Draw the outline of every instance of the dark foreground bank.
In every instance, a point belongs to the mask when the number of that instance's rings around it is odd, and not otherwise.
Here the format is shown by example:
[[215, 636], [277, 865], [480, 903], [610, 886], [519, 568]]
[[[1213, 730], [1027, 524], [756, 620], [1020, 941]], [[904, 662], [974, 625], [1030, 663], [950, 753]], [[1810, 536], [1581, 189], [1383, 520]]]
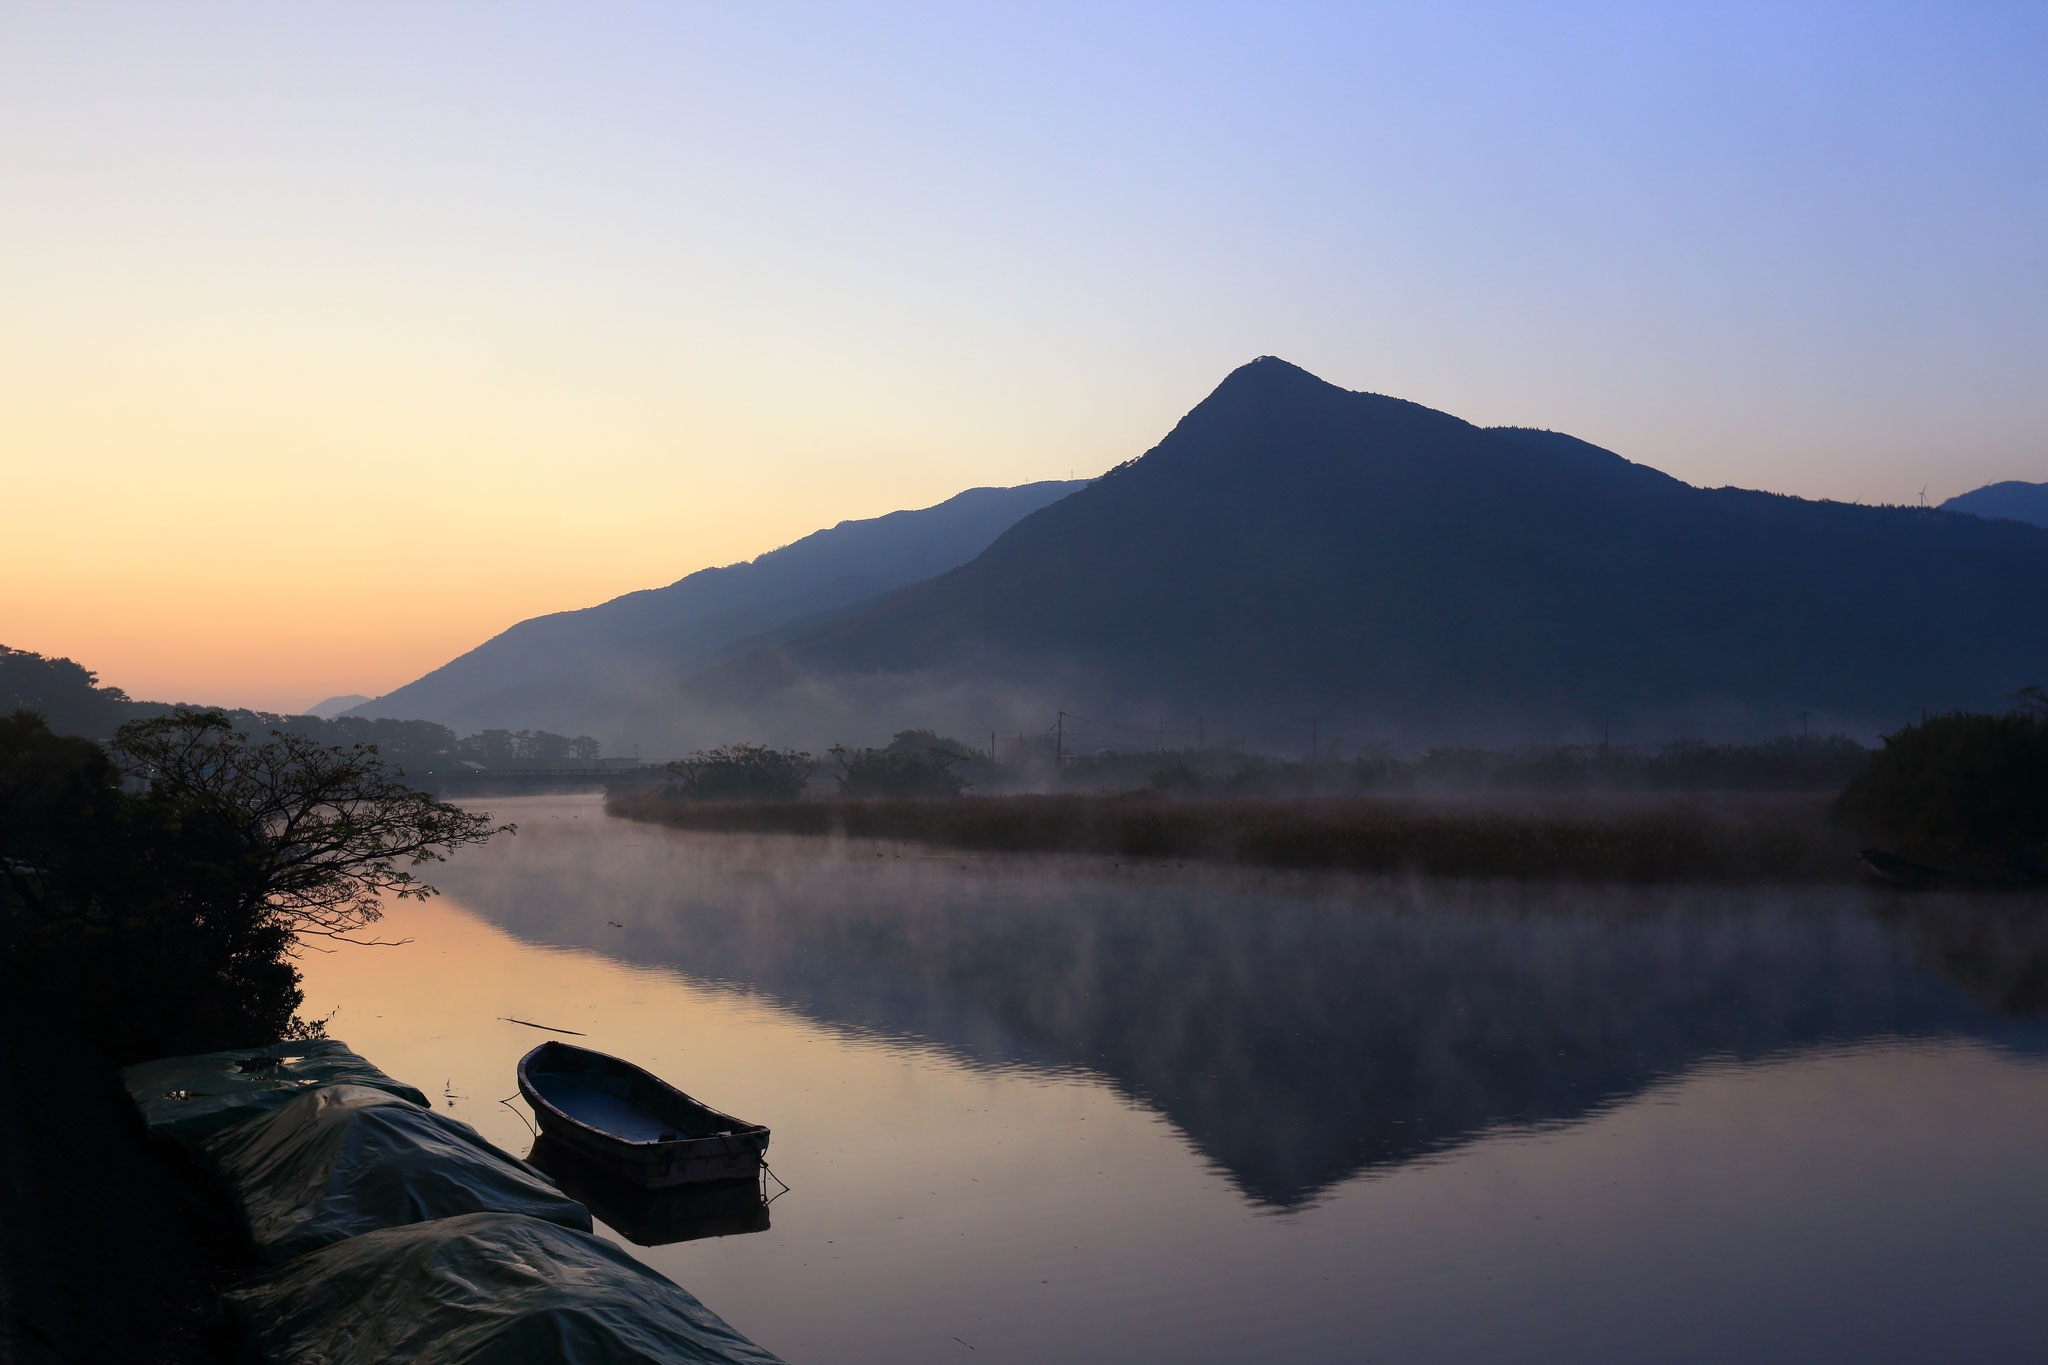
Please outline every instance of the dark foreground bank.
[[226, 1360], [228, 1352], [217, 1304], [219, 1293], [251, 1269], [248, 1247], [223, 1200], [199, 1176], [169, 1153], [146, 1142], [141, 1125], [110, 1064], [21, 1019], [8, 1017], [0, 1034], [0, 1170], [6, 1216], [0, 1219], [0, 1361], [8, 1365], [98, 1365], [103, 1362], [185, 1365]]
[[1291, 800], [1176, 800], [1147, 795], [999, 796], [928, 800], [716, 802], [686, 800], [667, 789], [616, 788], [607, 793], [606, 810], [613, 815], [697, 830], [786, 833], [909, 840], [945, 847], [1011, 852], [1082, 852], [1140, 858], [1202, 859], [1301, 869], [1319, 868], [1466, 877], [1633, 882], [1818, 883], [1855, 881], [1861, 876], [1854, 839], [1831, 824], [1824, 794], [1744, 794], [1640, 799], [1548, 798], [1462, 802], [1396, 797], [1318, 798]]

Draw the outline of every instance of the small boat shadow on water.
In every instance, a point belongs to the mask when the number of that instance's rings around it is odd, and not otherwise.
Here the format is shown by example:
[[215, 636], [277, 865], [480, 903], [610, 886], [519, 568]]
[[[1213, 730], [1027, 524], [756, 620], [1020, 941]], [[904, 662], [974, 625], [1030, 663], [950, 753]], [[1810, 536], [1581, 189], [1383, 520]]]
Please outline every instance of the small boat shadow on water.
[[543, 1136], [537, 1139], [527, 1161], [556, 1181], [563, 1191], [586, 1205], [594, 1216], [637, 1245], [652, 1246], [765, 1231], [770, 1227], [768, 1182], [772, 1179], [765, 1171], [758, 1177], [689, 1185], [662, 1190], [648, 1190], [626, 1183]]

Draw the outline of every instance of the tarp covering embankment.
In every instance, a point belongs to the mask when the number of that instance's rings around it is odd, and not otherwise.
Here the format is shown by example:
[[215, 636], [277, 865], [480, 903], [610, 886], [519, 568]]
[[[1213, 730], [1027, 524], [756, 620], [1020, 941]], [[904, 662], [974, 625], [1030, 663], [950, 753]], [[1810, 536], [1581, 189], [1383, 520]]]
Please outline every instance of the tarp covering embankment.
[[323, 1039], [160, 1059], [124, 1068], [120, 1076], [152, 1136], [194, 1149], [208, 1135], [274, 1108], [307, 1091], [332, 1084], [361, 1085], [384, 1091], [426, 1109], [431, 1107], [424, 1092], [393, 1079], [338, 1041]]
[[258, 1252], [273, 1264], [367, 1232], [477, 1212], [494, 1211], [523, 1214], [587, 1233], [591, 1214], [541, 1173], [493, 1145], [467, 1125], [372, 1087], [334, 1084], [301, 1094], [276, 1108], [217, 1132], [204, 1141], [201, 1154], [231, 1189]]
[[681, 1288], [600, 1238], [513, 1213], [477, 1213], [368, 1233], [316, 1250], [225, 1296], [252, 1355], [269, 1365], [614, 1365], [779, 1365], [778, 1359], [747, 1340]]

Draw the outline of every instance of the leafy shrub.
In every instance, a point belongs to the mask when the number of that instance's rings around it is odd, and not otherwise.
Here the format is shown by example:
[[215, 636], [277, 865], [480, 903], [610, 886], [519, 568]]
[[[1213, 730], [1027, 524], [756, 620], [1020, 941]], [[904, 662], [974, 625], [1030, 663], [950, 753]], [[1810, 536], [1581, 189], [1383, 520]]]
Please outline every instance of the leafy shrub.
[[1999, 714], [1957, 712], [1931, 717], [1889, 736], [1861, 774], [1848, 784], [1835, 805], [1835, 815], [1866, 839], [1890, 851], [1956, 871], [1987, 873], [2013, 858], [2038, 858], [2048, 846], [2048, 717], [2036, 703]]
[[569, 737], [542, 730], [485, 729], [454, 743], [453, 752], [456, 758], [480, 764], [487, 768], [545, 768], [594, 763], [601, 754], [601, 746], [597, 740], [587, 735]]
[[302, 999], [288, 956], [292, 932], [257, 908], [237, 906], [229, 886], [237, 860], [232, 834], [221, 813], [201, 806], [121, 791], [121, 773], [99, 744], [55, 735], [30, 711], [0, 719], [0, 948], [10, 990], [27, 998], [64, 1033], [83, 1036], [125, 1060], [155, 1052], [195, 1051], [282, 1036]]
[[421, 897], [433, 891], [405, 870], [492, 834], [489, 822], [401, 784], [368, 747], [330, 748], [290, 733], [255, 742], [221, 715], [186, 710], [121, 725], [111, 748], [54, 735], [37, 714], [20, 711], [0, 719], [0, 989], [29, 1001], [53, 1029], [91, 1041], [120, 1060], [254, 1044], [306, 1030], [293, 1016], [302, 999], [292, 955], [301, 935], [345, 937], [379, 919], [384, 896]]
[[1157, 792], [1175, 794], [1191, 794], [1204, 790], [1206, 783], [1203, 774], [1183, 758], [1152, 771], [1148, 780], [1149, 789]]
[[791, 800], [801, 796], [816, 766], [809, 753], [742, 744], [696, 751], [684, 759], [669, 763], [666, 768], [677, 779], [671, 786], [672, 794], [694, 800]]
[[829, 750], [841, 769], [835, 777], [840, 795], [855, 798], [923, 798], [958, 797], [966, 788], [967, 780], [953, 769], [960, 758], [949, 750], [935, 745], [922, 747], [892, 745], [887, 748], [850, 750], [838, 745]]
[[985, 792], [1004, 785], [1015, 775], [993, 759], [990, 753], [962, 741], [921, 728], [897, 732], [886, 747], [890, 750], [921, 755], [939, 753], [947, 756], [949, 769], [961, 778], [964, 789]]

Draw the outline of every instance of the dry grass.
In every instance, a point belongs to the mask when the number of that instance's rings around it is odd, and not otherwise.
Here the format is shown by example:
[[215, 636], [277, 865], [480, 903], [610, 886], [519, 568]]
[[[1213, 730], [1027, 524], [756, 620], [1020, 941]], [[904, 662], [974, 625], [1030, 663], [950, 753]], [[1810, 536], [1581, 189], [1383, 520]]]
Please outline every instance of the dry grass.
[[1290, 868], [1325, 868], [1474, 877], [1628, 882], [1809, 883], [1855, 880], [1855, 848], [1828, 825], [1824, 797], [1747, 794], [1624, 801], [1563, 798], [1465, 802], [1394, 797], [1178, 800], [1136, 795], [997, 796], [915, 801], [691, 802], [650, 789], [614, 789], [605, 804], [613, 815], [697, 830], [807, 834], [904, 840], [946, 847], [1019, 852], [1082, 852], [1125, 856], [1217, 860]]

